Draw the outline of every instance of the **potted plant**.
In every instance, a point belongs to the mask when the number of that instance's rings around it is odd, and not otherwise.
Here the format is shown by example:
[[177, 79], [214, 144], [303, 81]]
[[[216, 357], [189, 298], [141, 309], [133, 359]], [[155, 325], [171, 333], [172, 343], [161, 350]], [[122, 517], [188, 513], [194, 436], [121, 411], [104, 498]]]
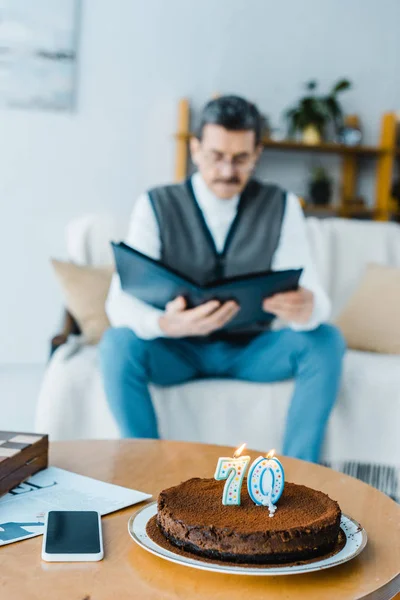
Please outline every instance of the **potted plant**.
[[297, 132], [301, 133], [303, 142], [309, 144], [316, 144], [320, 143], [324, 136], [328, 124], [332, 123], [337, 136], [339, 136], [343, 126], [343, 113], [337, 97], [339, 93], [343, 92], [351, 87], [351, 83], [346, 79], [342, 79], [335, 84], [329, 94], [325, 96], [316, 94], [317, 83], [314, 79], [306, 84], [308, 94], [299, 100], [298, 104], [286, 111], [285, 116], [288, 122], [288, 133], [289, 137], [293, 137]]
[[309, 187], [309, 195], [311, 199], [313, 204], [321, 206], [329, 204], [331, 199], [332, 187], [332, 182], [328, 175], [326, 171], [323, 167], [318, 167], [313, 170], [312, 178]]

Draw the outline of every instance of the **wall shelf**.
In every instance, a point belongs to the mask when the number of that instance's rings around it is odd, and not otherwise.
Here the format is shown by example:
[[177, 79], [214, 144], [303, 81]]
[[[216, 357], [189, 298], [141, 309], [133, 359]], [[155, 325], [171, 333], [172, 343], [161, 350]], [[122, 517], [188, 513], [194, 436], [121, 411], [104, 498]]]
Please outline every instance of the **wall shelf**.
[[[377, 156], [386, 152], [390, 152], [390, 149], [386, 149], [378, 147], [356, 145], [358, 146], [352, 146], [331, 142], [326, 142], [314, 145], [306, 144], [292, 140], [277, 141], [266, 138], [263, 138], [262, 143], [265, 149], [289, 151], [297, 151], [304, 152], [336, 154], [365, 155]], [[175, 139], [188, 142], [194, 134], [192, 131], [188, 133], [179, 133], [175, 134]]]
[[294, 141], [276, 141], [267, 139], [263, 141], [263, 147], [273, 150], [279, 150], [307, 152], [336, 154], [363, 155], [378, 156], [386, 151], [382, 148], [370, 146], [352, 146], [336, 143], [323, 143], [316, 145], [310, 145]]
[[303, 207], [304, 213], [309, 216], [324, 217], [332, 216], [346, 218], [368, 218], [372, 219], [376, 218], [376, 211], [375, 209], [362, 206], [340, 206], [332, 205], [324, 206], [307, 203]]

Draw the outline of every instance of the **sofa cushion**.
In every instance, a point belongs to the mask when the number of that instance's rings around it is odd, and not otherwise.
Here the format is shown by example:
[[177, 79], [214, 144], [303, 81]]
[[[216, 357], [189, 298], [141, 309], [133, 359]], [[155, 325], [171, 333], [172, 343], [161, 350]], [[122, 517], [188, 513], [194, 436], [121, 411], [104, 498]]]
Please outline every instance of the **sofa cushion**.
[[76, 265], [72, 263], [60, 261], [53, 259], [52, 264], [58, 279], [61, 285], [67, 309], [76, 320], [88, 344], [98, 343], [104, 332], [110, 325], [105, 309], [105, 303], [114, 269], [112, 266], [96, 267]]
[[350, 348], [390, 354], [400, 354], [400, 268], [370, 264], [367, 268], [358, 287], [339, 316], [336, 322], [343, 334]]
[[319, 277], [332, 302], [332, 318], [336, 319], [343, 309], [351, 296], [358, 287], [366, 267], [370, 263], [400, 267], [400, 226], [395, 223], [389, 223], [338, 218], [319, 220], [317, 224], [309, 218], [307, 222], [308, 236], [311, 247], [311, 252], [316, 265]]

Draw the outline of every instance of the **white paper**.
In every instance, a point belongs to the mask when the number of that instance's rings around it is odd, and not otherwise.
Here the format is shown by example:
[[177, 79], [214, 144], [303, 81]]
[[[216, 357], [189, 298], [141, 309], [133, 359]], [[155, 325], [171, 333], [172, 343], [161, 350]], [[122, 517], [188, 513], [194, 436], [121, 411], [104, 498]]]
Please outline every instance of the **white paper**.
[[104, 515], [143, 501], [152, 496], [142, 492], [103, 482], [54, 467], [50, 467], [39, 472], [4, 496], [0, 498], [0, 546], [43, 534], [45, 514], [50, 510], [94, 510]]

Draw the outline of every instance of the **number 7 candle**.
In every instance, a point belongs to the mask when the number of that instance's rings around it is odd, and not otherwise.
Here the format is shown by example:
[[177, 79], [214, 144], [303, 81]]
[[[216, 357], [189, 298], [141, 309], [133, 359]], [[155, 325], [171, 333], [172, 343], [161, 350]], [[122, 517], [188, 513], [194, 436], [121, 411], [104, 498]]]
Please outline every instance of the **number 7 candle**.
[[242, 444], [235, 452], [232, 458], [228, 457], [220, 457], [218, 461], [214, 477], [217, 480], [227, 480], [224, 487], [223, 496], [222, 501], [223, 505], [240, 505], [241, 501], [241, 489], [245, 473], [250, 460], [250, 456], [240, 456], [246, 445], [247, 444]]

